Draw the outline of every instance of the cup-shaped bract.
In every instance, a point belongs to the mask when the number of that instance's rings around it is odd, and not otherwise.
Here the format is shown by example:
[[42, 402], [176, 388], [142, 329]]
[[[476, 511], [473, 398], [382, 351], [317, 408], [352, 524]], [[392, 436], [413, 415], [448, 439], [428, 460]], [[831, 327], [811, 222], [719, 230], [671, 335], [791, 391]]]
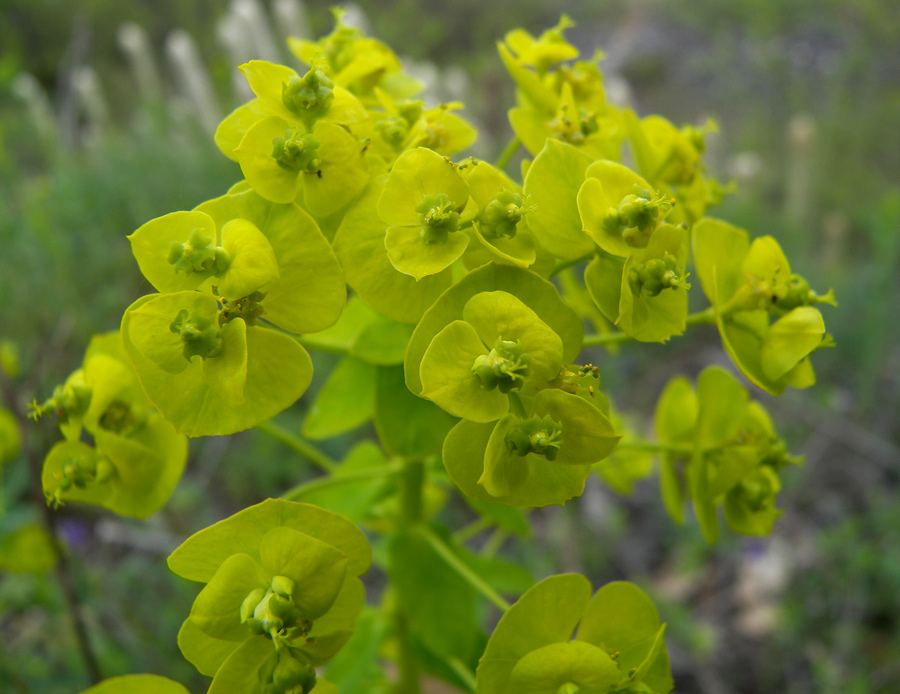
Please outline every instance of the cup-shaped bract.
[[302, 77], [291, 68], [261, 60], [252, 60], [238, 67], [246, 78], [251, 89], [270, 115], [277, 116], [291, 123], [302, 123], [309, 128], [317, 120], [325, 120], [342, 125], [347, 125], [364, 122], [369, 116], [357, 99], [345, 89], [336, 85], [318, 68], [313, 67]]
[[263, 310], [262, 318], [286, 331], [297, 334], [318, 332], [334, 324], [340, 315], [346, 300], [346, 286], [340, 265], [326, 238], [313, 218], [296, 204], [278, 204], [267, 201], [251, 189], [227, 194], [203, 203], [196, 209], [212, 218], [220, 229], [237, 220], [246, 220], [263, 234], [273, 249], [278, 265], [278, 277], [266, 287], [265, 296], [257, 302]]
[[[772, 394], [778, 395], [787, 387], [805, 388], [815, 383], [815, 375], [809, 358], [816, 350], [833, 344], [826, 332], [821, 314], [814, 306], [820, 303], [835, 304], [832, 292], [820, 296], [810, 289], [804, 279], [792, 273], [787, 260], [776, 241], [768, 236], [755, 239], [751, 244], [745, 231], [719, 220], [706, 218], [697, 223], [692, 233], [696, 271], [704, 291], [714, 306], [718, 328], [726, 351], [745, 377], [758, 387]], [[778, 318], [773, 324], [770, 320], [772, 315]]]
[[529, 167], [524, 177], [524, 193], [535, 209], [526, 218], [526, 224], [541, 246], [562, 261], [573, 261], [595, 251], [595, 245], [592, 239], [585, 233], [577, 202], [578, 193], [585, 180], [585, 172], [593, 161], [590, 156], [572, 146], [554, 139], [549, 139]]
[[397, 270], [418, 280], [441, 272], [462, 256], [469, 242], [468, 236], [460, 232], [459, 226], [467, 220], [466, 208], [469, 201], [469, 189], [465, 180], [450, 161], [430, 149], [419, 147], [403, 154], [395, 161], [377, 205], [378, 216], [388, 226], [385, 232], [384, 243], [390, 262]]
[[577, 203], [584, 230], [601, 249], [612, 255], [626, 257], [638, 249], [646, 248], [654, 231], [663, 221], [674, 205], [674, 200], [663, 192], [653, 190], [650, 184], [627, 167], [613, 161], [601, 160], [593, 163], [585, 171], [586, 178], [578, 192]]
[[509, 409], [507, 393], [520, 389], [528, 383], [535, 387], [541, 387], [556, 377], [562, 366], [563, 345], [559, 336], [524, 303], [506, 291], [480, 292], [469, 299], [463, 308], [463, 320], [452, 321], [434, 337], [422, 358], [419, 373], [423, 388], [421, 396], [430, 399], [452, 415], [478, 422], [496, 421]]
[[527, 412], [506, 415], [495, 423], [479, 423], [463, 420], [449, 433], [444, 443], [442, 458], [449, 475], [464, 493], [476, 499], [526, 507], [560, 504], [581, 494], [592, 465], [609, 455], [619, 440], [606, 414], [582, 397], [558, 389], [548, 388], [538, 392]]
[[423, 84], [403, 71], [402, 63], [389, 46], [374, 38], [368, 37], [358, 28], [343, 21], [344, 9], [337, 8], [332, 10], [335, 18], [335, 26], [331, 33], [315, 41], [292, 37], [288, 38], [288, 47], [297, 58], [309, 66], [314, 64], [328, 74], [336, 84], [347, 89], [368, 107], [378, 105], [377, 91], [382, 90], [395, 99], [403, 99], [413, 96], [422, 90]]
[[585, 269], [585, 284], [592, 298], [606, 318], [612, 321], [628, 335], [640, 341], [666, 342], [670, 337], [684, 333], [688, 302], [687, 292], [692, 286], [686, 282], [685, 262], [687, 233], [683, 228], [663, 223], [653, 234], [646, 248], [636, 250], [623, 261], [615, 256], [599, 255]]
[[781, 485], [778, 474], [781, 469], [800, 460], [788, 454], [783, 440], [776, 434], [769, 416], [760, 404], [749, 400], [747, 392], [729, 373], [718, 367], [709, 367], [699, 374], [695, 393], [687, 379], [677, 378], [670, 382], [659, 399], [655, 416], [657, 437], [665, 444], [692, 448], [692, 453], [678, 455], [686, 466], [688, 485], [683, 486], [676, 469], [675, 453], [667, 453], [664, 457], [661, 478], [663, 497], [669, 514], [679, 523], [683, 518], [682, 505], [686, 497], [691, 498], [701, 528], [707, 541], [714, 543], [718, 536], [717, 507], [724, 504], [726, 523], [737, 532], [749, 535], [770, 534], [773, 523], [781, 513], [774, 505]]
[[386, 224], [378, 216], [377, 207], [384, 188], [384, 176], [372, 181], [357, 200], [348, 207], [334, 238], [334, 250], [344, 270], [347, 282], [365, 303], [389, 318], [406, 323], [416, 323], [441, 294], [452, 285], [451, 268], [417, 279], [396, 269], [389, 258], [385, 243]]
[[105, 679], [99, 683], [84, 691], [80, 694], [188, 694], [188, 690], [179, 683], [157, 675], [143, 674], [134, 674]]
[[466, 171], [466, 180], [470, 188], [471, 197], [477, 206], [477, 214], [472, 229], [466, 231], [471, 240], [462, 259], [467, 267], [477, 267], [491, 260], [506, 264], [527, 267], [534, 263], [536, 258], [536, 248], [534, 239], [527, 227], [526, 218], [533, 208], [519, 186], [502, 172], [486, 162], [474, 162]]
[[123, 316], [121, 332], [125, 350], [150, 400], [177, 430], [190, 436], [225, 435], [249, 428], [269, 419], [296, 401], [305, 391], [311, 381], [312, 365], [308, 354], [293, 338], [270, 329], [248, 324], [244, 317], [223, 315], [214, 297], [196, 292], [176, 292], [143, 297], [131, 305]]
[[247, 509], [191, 536], [169, 557], [169, 567], [181, 577], [206, 583], [179, 634], [179, 645], [186, 658], [203, 673], [213, 677], [218, 671], [245, 670], [255, 675], [272, 654], [285, 648], [303, 665], [314, 668], [330, 659], [350, 637], [356, 616], [364, 605], [364, 591], [358, 576], [368, 568], [373, 554], [364, 536], [353, 524], [337, 515], [311, 505], [270, 499]]
[[476, 694], [557, 694], [569, 692], [605, 694], [621, 691], [638, 691], [653, 694], [667, 694], [673, 686], [664, 640], [665, 628], [652, 601], [635, 585], [625, 582], [608, 583], [591, 598], [591, 585], [584, 577], [572, 573], [548, 577], [530, 589], [502, 616], [488, 642], [476, 673]]
[[[89, 346], [78, 378], [85, 405], [78, 418], [59, 424], [67, 438], [51, 449], [45, 460], [42, 473], [42, 486], [47, 499], [57, 504], [70, 501], [99, 505], [120, 515], [141, 518], [150, 516], [165, 504], [181, 477], [187, 457], [187, 442], [152, 406], [140, 386], [136, 375], [124, 356], [117, 332], [93, 337]], [[90, 444], [83, 441], [82, 427], [93, 440]]]
[[[424, 390], [420, 375], [420, 366], [427, 350], [437, 334], [454, 320], [467, 321], [464, 312], [471, 299], [477, 294], [499, 292], [512, 296], [536, 315], [562, 342], [562, 364], [573, 362], [580, 351], [583, 338], [583, 325], [577, 314], [562, 298], [554, 285], [533, 273], [521, 268], [491, 262], [469, 273], [460, 281], [441, 295], [427, 311], [419, 322], [409, 342], [404, 361], [405, 379], [410, 391], [418, 395]], [[486, 334], [494, 330], [486, 328]], [[488, 336], [487, 340], [497, 340]], [[495, 298], [502, 298], [499, 293]]]
[[327, 216], [343, 208], [364, 189], [369, 179], [364, 143], [360, 142], [346, 129], [329, 121], [319, 120], [310, 131], [301, 125], [293, 126], [286, 120], [276, 116], [256, 122], [246, 133], [235, 152], [246, 180], [259, 195], [273, 203], [292, 203], [302, 191], [302, 199], [307, 209], [318, 217]]

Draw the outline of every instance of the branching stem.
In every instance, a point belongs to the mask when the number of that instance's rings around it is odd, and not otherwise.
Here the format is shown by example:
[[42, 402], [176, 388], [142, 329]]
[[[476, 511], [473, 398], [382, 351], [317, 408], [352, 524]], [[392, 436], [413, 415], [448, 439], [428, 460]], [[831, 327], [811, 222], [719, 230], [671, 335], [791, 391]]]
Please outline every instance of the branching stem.
[[308, 442], [273, 422], [269, 421], [258, 425], [256, 428], [287, 446], [326, 472], [331, 472], [335, 470], [338, 463]]

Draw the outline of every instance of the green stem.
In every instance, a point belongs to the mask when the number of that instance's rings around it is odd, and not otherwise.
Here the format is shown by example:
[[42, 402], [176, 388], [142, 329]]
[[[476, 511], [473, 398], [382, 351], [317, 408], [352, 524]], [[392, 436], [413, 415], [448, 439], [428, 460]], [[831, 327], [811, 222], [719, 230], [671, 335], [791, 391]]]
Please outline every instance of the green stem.
[[347, 347], [343, 345], [338, 345], [326, 340], [322, 340], [313, 335], [304, 335], [300, 336], [292, 335], [304, 348], [317, 351], [344, 355], [348, 353]]
[[457, 531], [453, 535], [453, 539], [457, 542], [461, 544], [493, 526], [493, 521], [485, 517], [480, 517]]
[[422, 518], [423, 504], [424, 464], [422, 460], [408, 460], [402, 462], [400, 471], [401, 503], [401, 525], [406, 526], [415, 524]]
[[496, 555], [502, 545], [509, 536], [509, 532], [503, 528], [497, 528], [493, 534], [488, 538], [481, 550], [480, 555], [486, 558], [491, 558]]
[[552, 277], [567, 269], [593, 258], [594, 253], [590, 253], [573, 260], [565, 261], [561, 261], [557, 263], [550, 275]]
[[705, 324], [716, 324], [716, 319], [714, 307], [711, 306], [702, 311], [688, 315], [686, 319], [686, 326], [690, 327], [691, 326]]
[[260, 424], [256, 428], [277, 440], [308, 460], [321, 469], [327, 472], [332, 472], [337, 468], [338, 463], [303, 439], [271, 421]]
[[585, 336], [582, 347], [604, 346], [606, 345], [617, 344], [634, 340], [634, 338], [623, 332], [608, 332], [610, 333], [594, 334]]
[[617, 452], [637, 452], [660, 453], [672, 453], [682, 455], [689, 455], [693, 453], [693, 446], [686, 444], [669, 444], [646, 441], [628, 441], [618, 445], [615, 450]]
[[384, 477], [398, 473], [403, 469], [401, 463], [396, 462], [385, 465], [363, 469], [336, 475], [322, 477], [296, 486], [284, 493], [281, 498], [288, 500], [297, 500], [309, 493], [358, 481], [374, 478]]
[[436, 535], [427, 527], [423, 525], [419, 531], [443, 560], [451, 568], [462, 578], [500, 609], [505, 612], [510, 608], [510, 604], [479, 576], [475, 573]]
[[508, 395], [510, 406], [510, 411], [514, 414], [522, 419], [526, 419], [527, 417], [524, 406], [521, 399], [517, 393], [511, 391], [506, 395]]
[[[634, 338], [622, 332], [609, 332], [611, 333], [594, 334], [585, 336], [583, 344], [584, 347], [602, 346], [632, 341]], [[707, 324], [716, 324], [715, 311], [713, 307], [708, 307], [707, 309], [687, 316], [685, 323], [686, 327]]]
[[496, 161], [494, 165], [497, 169], [503, 170], [521, 145], [520, 139], [515, 135], [508, 143]]
[[460, 678], [469, 687], [470, 691], [475, 691], [476, 687], [476, 678], [468, 666], [458, 658], [454, 657], [448, 657], [445, 661], [450, 667]]
[[[425, 477], [424, 461], [418, 460], [405, 460], [400, 465], [399, 481], [400, 485], [400, 528], [406, 528], [419, 524], [423, 514], [423, 492]], [[396, 694], [419, 694], [421, 690], [420, 675], [420, 666], [407, 644], [408, 634], [407, 618], [399, 604], [394, 608], [393, 619], [399, 645], [399, 653], [397, 661], [399, 676], [396, 686]]]

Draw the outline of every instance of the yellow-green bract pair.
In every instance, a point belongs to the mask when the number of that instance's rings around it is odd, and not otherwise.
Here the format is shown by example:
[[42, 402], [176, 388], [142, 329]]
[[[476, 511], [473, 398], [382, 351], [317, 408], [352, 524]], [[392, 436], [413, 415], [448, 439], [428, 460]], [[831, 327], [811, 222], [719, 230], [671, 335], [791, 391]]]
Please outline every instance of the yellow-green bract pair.
[[[38, 412], [52, 409], [59, 414], [61, 429], [66, 439], [52, 447], [45, 460], [42, 475], [43, 491], [52, 502], [74, 501], [98, 505], [124, 516], [146, 518], [165, 504], [182, 474], [187, 456], [187, 442], [153, 407], [144, 394], [136, 376], [122, 351], [118, 332], [94, 337], [89, 346], [82, 365]], [[92, 446], [82, 441], [82, 430], [93, 438]]]
[[614, 582], [602, 587], [591, 599], [591, 586], [586, 578], [575, 573], [549, 577], [532, 587], [503, 615], [488, 642], [476, 672], [476, 694], [605, 694], [616, 692], [642, 692], [646, 694], [666, 694], [674, 688], [664, 641], [665, 628], [652, 602], [639, 588], [628, 582]]
[[[769, 236], [757, 238], [751, 244], [747, 232], [721, 221], [707, 218], [698, 223], [692, 233], [697, 273], [704, 291], [714, 307], [717, 325], [726, 351], [745, 377], [755, 385], [775, 396], [787, 387], [804, 388], [815, 383], [815, 374], [809, 358], [816, 350], [833, 344], [826, 332], [822, 314], [813, 306], [820, 303], [836, 305], [832, 292], [821, 297], [811, 290], [803, 278], [791, 272], [790, 266], [777, 241]], [[770, 316], [777, 319], [770, 323]]]
[[540, 506], [562, 502], [581, 493], [592, 464], [607, 456], [617, 443], [603, 396], [594, 403], [566, 367], [580, 352], [583, 328], [576, 314], [563, 301], [552, 284], [523, 269], [491, 263], [470, 273], [439, 299], [425, 314], [411, 337], [405, 360], [406, 382], [411, 391], [431, 400], [452, 415], [463, 418], [448, 435], [443, 445], [443, 460], [452, 478], [469, 497], [521, 506]]
[[168, 559], [169, 568], [182, 577], [207, 584], [195, 600], [190, 615], [179, 632], [178, 642], [184, 656], [203, 674], [214, 678], [209, 690], [210, 694], [254, 694], [258, 692], [334, 692], [334, 687], [316, 678], [314, 669], [331, 659], [350, 637], [355, 620], [365, 603], [364, 587], [358, 578], [371, 564], [372, 552], [364, 535], [354, 525], [335, 514], [311, 505], [269, 499], [199, 532], [187, 539]]
[[[655, 416], [656, 436], [665, 445], [684, 448], [684, 453], [668, 452], [663, 454], [661, 469], [661, 487], [666, 508], [677, 522], [682, 522], [685, 497], [690, 497], [699, 523], [707, 542], [715, 543], [718, 533], [716, 510], [721, 504], [728, 525], [737, 532], [748, 535], [769, 535], [774, 522], [782, 513], [774, 504], [780, 488], [779, 471], [787, 465], [799, 463], [800, 459], [788, 455], [784, 443], [776, 434], [766, 410], [757, 402], [750, 401], [746, 389], [725, 370], [710, 366], [699, 375], [695, 391], [686, 378], [677, 377], [668, 384], [658, 403]], [[676, 467], [679, 460], [684, 463], [684, 483]]]
[[291, 337], [265, 326], [268, 322], [290, 333], [318, 332], [337, 321], [346, 299], [346, 287], [336, 258], [314, 220], [295, 204], [274, 204], [239, 185], [225, 196], [207, 202], [190, 212], [176, 212], [148, 222], [130, 237], [135, 257], [148, 280], [162, 293], [141, 298], [126, 311], [121, 330], [125, 348], [150, 399], [177, 429], [191, 436], [231, 434], [267, 420], [297, 400], [309, 385], [313, 369], [307, 352]]

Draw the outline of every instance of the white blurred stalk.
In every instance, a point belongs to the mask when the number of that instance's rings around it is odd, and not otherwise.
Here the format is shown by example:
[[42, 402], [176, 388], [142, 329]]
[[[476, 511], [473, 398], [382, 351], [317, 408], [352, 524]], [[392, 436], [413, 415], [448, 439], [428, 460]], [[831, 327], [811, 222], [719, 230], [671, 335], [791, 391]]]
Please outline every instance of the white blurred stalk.
[[139, 98], [144, 103], [158, 103], [162, 101], [162, 84], [153, 53], [149, 36], [143, 28], [132, 22], [128, 22], [121, 25], [116, 32], [117, 42], [125, 56], [135, 83]]
[[59, 133], [48, 96], [36, 78], [31, 73], [20, 73], [13, 78], [11, 86], [13, 94], [23, 102], [28, 110], [28, 114], [42, 143], [51, 148], [57, 143]]
[[174, 76], [180, 100], [188, 110], [192, 112], [200, 124], [210, 133], [214, 132], [221, 118], [221, 113], [217, 102], [209, 75], [202, 61], [196, 44], [189, 33], [181, 29], [175, 29], [167, 36], [165, 44], [165, 53]]
[[306, 8], [302, 0], [271, 0], [271, 15], [282, 42], [289, 37], [293, 37], [307, 39], [311, 38], [312, 34]]
[[80, 139], [87, 145], [94, 144], [109, 123], [109, 109], [97, 74], [90, 66], [82, 65], [73, 69], [71, 78], [73, 95], [77, 111], [83, 117], [83, 124], [80, 134]]

